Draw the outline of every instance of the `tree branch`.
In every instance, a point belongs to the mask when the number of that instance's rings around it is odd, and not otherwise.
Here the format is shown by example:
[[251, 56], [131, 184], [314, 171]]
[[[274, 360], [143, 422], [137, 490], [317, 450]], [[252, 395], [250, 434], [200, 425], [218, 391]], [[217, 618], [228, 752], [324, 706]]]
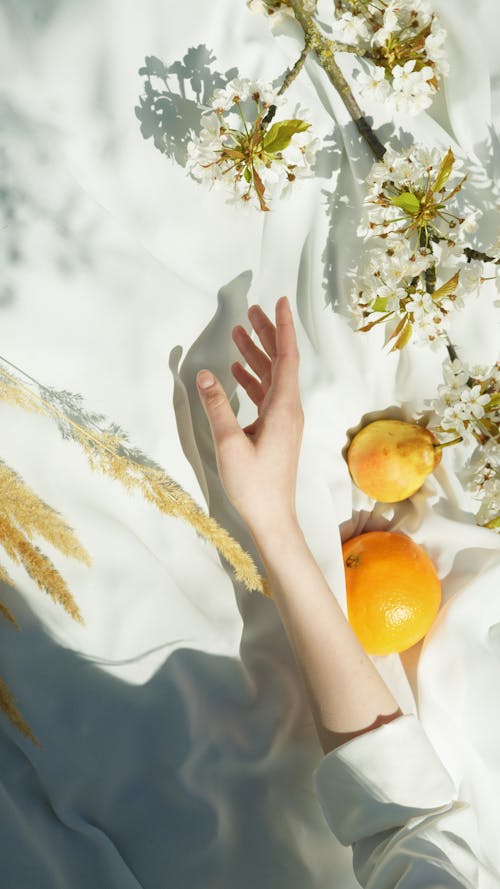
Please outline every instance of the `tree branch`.
[[309, 44], [310, 50], [314, 51], [321, 66], [338, 92], [358, 129], [361, 135], [365, 140], [378, 160], [382, 159], [386, 149], [368, 123], [355, 99], [350, 87], [341, 70], [335, 61], [334, 56], [335, 51], [348, 51], [363, 55], [363, 51], [330, 41], [322, 33], [311, 14], [304, 9], [302, 0], [290, 0], [290, 4]]

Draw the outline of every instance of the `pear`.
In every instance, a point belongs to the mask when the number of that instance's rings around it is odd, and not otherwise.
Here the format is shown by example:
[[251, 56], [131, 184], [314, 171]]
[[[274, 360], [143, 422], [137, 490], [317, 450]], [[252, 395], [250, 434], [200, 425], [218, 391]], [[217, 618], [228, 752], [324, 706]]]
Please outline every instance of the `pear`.
[[353, 438], [347, 451], [347, 460], [351, 476], [357, 487], [377, 501], [391, 503], [400, 501], [413, 495], [423, 484], [426, 478], [437, 466], [441, 460], [442, 445], [430, 430], [422, 426], [398, 420], [377, 420], [362, 428]]

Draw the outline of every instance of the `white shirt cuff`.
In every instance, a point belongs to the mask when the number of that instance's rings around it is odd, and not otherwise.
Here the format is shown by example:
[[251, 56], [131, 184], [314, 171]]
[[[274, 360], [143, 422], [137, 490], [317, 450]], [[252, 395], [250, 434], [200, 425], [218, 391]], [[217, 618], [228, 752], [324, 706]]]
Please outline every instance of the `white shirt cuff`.
[[431, 811], [449, 807], [458, 795], [453, 780], [443, 765], [417, 717], [413, 714], [406, 714], [358, 736], [326, 754], [319, 766], [313, 773], [313, 784], [328, 825], [341, 844], [348, 846], [365, 837], [404, 825], [412, 818], [426, 815]]

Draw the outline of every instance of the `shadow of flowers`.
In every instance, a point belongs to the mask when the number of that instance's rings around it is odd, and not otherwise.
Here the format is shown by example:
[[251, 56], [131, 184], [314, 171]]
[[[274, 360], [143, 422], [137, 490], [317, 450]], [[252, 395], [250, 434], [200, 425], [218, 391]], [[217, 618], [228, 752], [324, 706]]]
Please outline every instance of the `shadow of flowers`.
[[144, 93], [139, 99], [139, 105], [135, 107], [135, 113], [140, 122], [140, 130], [145, 139], [153, 138], [155, 147], [184, 167], [187, 159], [187, 145], [194, 135], [198, 135], [201, 127], [201, 115], [215, 90], [224, 87], [233, 78], [239, 76], [236, 66], [223, 73], [211, 69], [216, 57], [203, 43], [195, 47], [190, 47], [182, 59], [167, 65], [155, 56], [146, 56], [144, 66], [140, 68], [138, 73], [145, 78]]

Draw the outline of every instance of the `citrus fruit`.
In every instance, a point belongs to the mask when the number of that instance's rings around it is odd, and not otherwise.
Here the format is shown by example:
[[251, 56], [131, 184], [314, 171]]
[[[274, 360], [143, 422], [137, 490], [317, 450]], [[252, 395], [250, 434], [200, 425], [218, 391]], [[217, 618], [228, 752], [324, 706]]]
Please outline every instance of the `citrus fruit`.
[[413, 495], [423, 484], [426, 478], [440, 462], [442, 446], [430, 430], [417, 424], [388, 419], [375, 421], [365, 426], [353, 437], [347, 452], [347, 460], [351, 477], [358, 488], [380, 502], [398, 502]]
[[346, 541], [342, 547], [345, 573], [348, 620], [365, 651], [372, 655], [384, 655], [401, 652], [411, 647], [425, 636], [435, 619], [441, 603], [441, 586], [433, 563], [425, 551], [410, 538], [400, 533], [380, 531], [361, 534]]

